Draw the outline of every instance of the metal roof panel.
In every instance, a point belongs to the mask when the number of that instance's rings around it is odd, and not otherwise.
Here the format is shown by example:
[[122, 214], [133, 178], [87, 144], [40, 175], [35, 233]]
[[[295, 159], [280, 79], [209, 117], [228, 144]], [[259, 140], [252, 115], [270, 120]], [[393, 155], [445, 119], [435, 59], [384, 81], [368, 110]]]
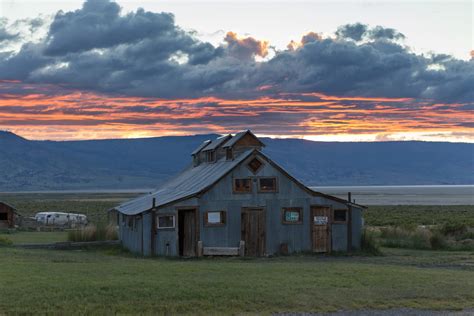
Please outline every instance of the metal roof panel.
[[234, 168], [241, 162], [251, 155], [254, 150], [249, 150], [232, 160], [226, 160], [225, 157], [214, 163], [204, 163], [194, 167], [190, 166], [184, 170], [179, 174], [164, 184], [154, 192], [134, 199], [126, 202], [115, 208], [118, 212], [128, 215], [135, 215], [150, 210], [153, 206], [153, 199], [155, 199], [155, 207], [163, 206], [172, 202], [193, 196], [205, 190], [213, 185]]

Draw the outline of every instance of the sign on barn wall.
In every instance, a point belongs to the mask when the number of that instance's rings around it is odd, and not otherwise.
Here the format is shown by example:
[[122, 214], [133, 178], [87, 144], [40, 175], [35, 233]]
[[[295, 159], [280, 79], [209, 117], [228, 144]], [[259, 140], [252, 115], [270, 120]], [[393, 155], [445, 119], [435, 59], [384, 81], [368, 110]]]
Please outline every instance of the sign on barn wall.
[[328, 222], [328, 217], [326, 216], [314, 216], [314, 224], [319, 225], [326, 225]]
[[299, 212], [295, 211], [289, 211], [285, 212], [285, 221], [288, 222], [296, 222], [300, 220], [299, 216], [300, 214]]

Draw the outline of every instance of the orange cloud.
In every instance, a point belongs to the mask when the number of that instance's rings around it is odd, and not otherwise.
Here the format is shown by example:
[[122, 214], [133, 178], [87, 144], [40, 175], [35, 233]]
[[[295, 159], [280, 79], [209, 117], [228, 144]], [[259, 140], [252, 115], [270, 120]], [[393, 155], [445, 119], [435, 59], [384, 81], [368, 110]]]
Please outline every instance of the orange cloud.
[[231, 51], [235, 54], [240, 57], [244, 57], [254, 55], [262, 57], [266, 57], [268, 54], [269, 42], [265, 41], [257, 40], [251, 37], [239, 37], [236, 33], [232, 32], [228, 32], [224, 39], [227, 43]]
[[2, 94], [0, 89], [0, 127], [14, 132], [31, 139], [73, 139], [118, 138], [205, 133], [213, 132], [218, 133], [233, 132], [246, 128], [252, 128], [261, 134], [284, 137], [293, 136], [309, 138], [327, 135], [344, 135], [345, 139], [350, 139], [350, 134], [356, 140], [363, 136], [376, 140], [376, 135], [408, 134], [423, 140], [427, 133], [442, 135], [448, 140], [474, 141], [474, 137], [469, 135], [473, 128], [469, 104], [456, 103], [452, 104], [433, 103], [428, 100], [415, 100], [408, 98], [351, 97], [331, 96], [319, 93], [283, 94], [252, 99], [226, 99], [213, 96], [189, 99], [165, 99], [108, 95], [72, 90], [63, 90], [59, 93], [53, 87], [40, 86], [34, 91], [31, 86], [18, 83], [3, 83], [16, 86], [10, 91], [21, 91], [16, 94], [10, 92]]

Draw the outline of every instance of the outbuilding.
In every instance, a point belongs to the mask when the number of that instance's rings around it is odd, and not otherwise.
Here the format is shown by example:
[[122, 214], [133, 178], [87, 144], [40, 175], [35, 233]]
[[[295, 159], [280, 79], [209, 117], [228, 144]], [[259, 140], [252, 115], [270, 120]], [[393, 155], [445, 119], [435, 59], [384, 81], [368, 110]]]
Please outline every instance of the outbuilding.
[[180, 173], [165, 183], [154, 192], [126, 202], [112, 209], [118, 213], [119, 237], [123, 245], [133, 252], [145, 255], [188, 256], [215, 255], [231, 255], [262, 256], [300, 252], [313, 252], [326, 253], [334, 251], [349, 251], [360, 248], [363, 225], [362, 213], [365, 207], [347, 200], [314, 191], [293, 177], [263, 152], [264, 145], [251, 131], [247, 130], [233, 135], [228, 135], [204, 142], [192, 154], [192, 163]]
[[14, 228], [17, 220], [18, 216], [17, 210], [12, 206], [4, 202], [0, 202], [0, 229], [9, 228]]

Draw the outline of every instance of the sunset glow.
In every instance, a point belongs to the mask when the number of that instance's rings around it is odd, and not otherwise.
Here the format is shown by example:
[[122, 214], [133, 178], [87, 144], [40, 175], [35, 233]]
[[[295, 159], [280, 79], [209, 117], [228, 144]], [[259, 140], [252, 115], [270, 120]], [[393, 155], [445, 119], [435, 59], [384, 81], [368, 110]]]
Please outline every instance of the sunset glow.
[[[474, 142], [473, 128], [474, 92], [474, 59], [460, 58], [442, 52], [426, 51], [421, 53], [406, 43], [410, 36], [391, 26], [349, 21], [332, 27], [331, 31], [321, 31], [317, 23], [312, 27], [301, 26], [298, 32], [290, 36], [275, 34], [285, 45], [274, 45], [275, 36], [257, 36], [233, 25], [206, 36], [190, 28], [180, 26], [174, 12], [150, 11], [145, 8], [130, 8], [112, 0], [87, 0], [74, 8], [51, 11], [49, 16], [22, 18], [14, 16], [0, 20], [0, 129], [9, 130], [26, 138], [59, 140], [148, 137], [208, 133], [231, 133], [250, 128], [257, 134], [278, 137], [292, 137], [325, 141], [363, 141], [412, 140]], [[208, 37], [219, 37], [218, 41], [207, 41]]]
[[413, 140], [454, 141], [474, 142], [471, 129], [472, 115], [468, 106], [462, 103], [444, 104], [407, 98], [347, 97], [331, 96], [319, 93], [285, 94], [253, 99], [224, 99], [216, 97], [206, 97], [190, 99], [165, 99], [109, 95], [65, 89], [54, 85], [32, 85], [19, 82], [3, 81], [0, 85], [0, 91], [15, 90], [17, 94], [5, 93], [0, 94], [0, 126], [29, 139], [49, 139], [58, 140], [150, 137], [168, 135], [185, 135], [201, 133], [218, 133], [235, 132], [252, 126], [260, 135], [275, 137], [291, 137], [322, 141], [358, 141]]

